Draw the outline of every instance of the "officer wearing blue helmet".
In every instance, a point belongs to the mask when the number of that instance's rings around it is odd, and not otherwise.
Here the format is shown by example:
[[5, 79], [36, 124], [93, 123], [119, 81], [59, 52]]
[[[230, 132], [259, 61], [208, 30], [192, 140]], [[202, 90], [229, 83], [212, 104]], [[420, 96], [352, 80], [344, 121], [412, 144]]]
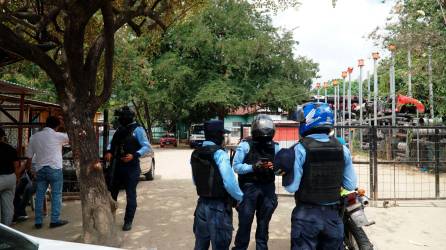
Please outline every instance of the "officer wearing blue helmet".
[[300, 124], [300, 131], [301, 139], [299, 143], [288, 149], [283, 149], [277, 154], [274, 166], [275, 174], [283, 176], [283, 185], [287, 191], [294, 194], [296, 205], [292, 213], [291, 244], [291, 249], [343, 249], [344, 229], [342, 219], [339, 214], [340, 189], [354, 190], [356, 186], [356, 178], [349, 149], [341, 144], [336, 138], [328, 136], [333, 127], [333, 114], [328, 104], [316, 102], [303, 105], [297, 112], [296, 119]]
[[195, 250], [209, 249], [211, 243], [214, 250], [229, 249], [232, 237], [233, 226], [232, 225], [232, 206], [242, 202], [243, 194], [239, 187], [234, 171], [231, 167], [229, 157], [222, 147], [225, 131], [223, 121], [216, 120], [212, 120], [204, 123], [205, 140], [200, 148], [194, 150], [191, 157], [192, 173], [198, 196], [199, 196], [196, 209], [194, 215], [194, 221], [193, 230], [196, 239], [195, 244]]
[[274, 212], [278, 204], [275, 192], [275, 177], [273, 169], [273, 163], [275, 155], [280, 149], [278, 144], [273, 141], [275, 131], [275, 127], [273, 121], [268, 115], [260, 114], [255, 117], [251, 127], [251, 138], [245, 140], [240, 143], [236, 150], [233, 163], [233, 167], [238, 176], [240, 186], [245, 195], [243, 202], [238, 206], [239, 227], [236, 236], [234, 250], [247, 249], [249, 244], [252, 224], [255, 214], [257, 218], [256, 243], [256, 249], [267, 249], [269, 223]]

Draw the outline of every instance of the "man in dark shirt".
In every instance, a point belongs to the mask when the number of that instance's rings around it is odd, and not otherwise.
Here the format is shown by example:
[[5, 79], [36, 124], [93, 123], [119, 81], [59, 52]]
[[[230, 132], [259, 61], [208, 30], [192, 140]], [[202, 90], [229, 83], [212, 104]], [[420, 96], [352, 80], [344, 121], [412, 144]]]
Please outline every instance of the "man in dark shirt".
[[16, 176], [15, 172], [19, 169], [19, 160], [17, 152], [11, 145], [7, 144], [6, 139], [6, 134], [4, 130], [0, 127], [0, 219], [1, 223], [9, 226], [12, 222], [14, 212], [14, 208], [13, 203], [16, 181]]

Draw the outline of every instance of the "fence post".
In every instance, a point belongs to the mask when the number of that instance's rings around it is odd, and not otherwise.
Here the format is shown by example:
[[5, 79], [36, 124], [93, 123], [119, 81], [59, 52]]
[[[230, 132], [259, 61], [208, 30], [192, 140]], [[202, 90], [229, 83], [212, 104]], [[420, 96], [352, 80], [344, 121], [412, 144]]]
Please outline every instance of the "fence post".
[[438, 198], [440, 197], [440, 186], [439, 182], [440, 182], [439, 178], [439, 174], [440, 156], [439, 135], [439, 130], [437, 127], [435, 130], [435, 138], [434, 142], [435, 144], [434, 148], [435, 152], [435, 197]]
[[374, 156], [373, 155], [374, 161], [373, 160], [374, 165], [373, 167], [374, 171], [373, 172], [374, 176], [373, 180], [374, 194], [374, 199], [377, 200], [379, 196], [378, 195], [378, 151], [377, 153], [378, 149], [377, 142], [378, 144], [377, 131], [377, 126], [373, 127], [373, 140], [374, 148], [373, 152]]
[[374, 180], [373, 182], [374, 176], [374, 153], [373, 153], [375, 149], [374, 148], [374, 126], [373, 124], [370, 128], [369, 126], [369, 171], [370, 173], [369, 178], [369, 182], [370, 188], [369, 186], [370, 192], [370, 197], [371, 199], [375, 199], [374, 190]]

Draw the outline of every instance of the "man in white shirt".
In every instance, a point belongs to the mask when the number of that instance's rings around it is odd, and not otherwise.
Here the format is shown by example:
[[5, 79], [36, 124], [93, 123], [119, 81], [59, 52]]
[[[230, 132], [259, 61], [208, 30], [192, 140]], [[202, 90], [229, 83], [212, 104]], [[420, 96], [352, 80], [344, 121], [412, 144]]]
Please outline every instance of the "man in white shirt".
[[30, 165], [32, 160], [36, 173], [36, 178], [35, 180], [37, 185], [35, 203], [35, 228], [39, 230], [42, 226], [43, 216], [43, 205], [48, 185], [51, 186], [52, 199], [51, 200], [51, 218], [50, 227], [52, 228], [62, 226], [68, 223], [68, 221], [62, 220], [59, 219], [62, 201], [63, 172], [62, 171], [62, 146], [68, 144], [69, 141], [67, 133], [56, 132], [61, 124], [61, 120], [58, 118], [53, 116], [49, 116], [46, 121], [46, 125], [44, 129], [34, 134], [30, 139], [26, 154], [28, 167]]

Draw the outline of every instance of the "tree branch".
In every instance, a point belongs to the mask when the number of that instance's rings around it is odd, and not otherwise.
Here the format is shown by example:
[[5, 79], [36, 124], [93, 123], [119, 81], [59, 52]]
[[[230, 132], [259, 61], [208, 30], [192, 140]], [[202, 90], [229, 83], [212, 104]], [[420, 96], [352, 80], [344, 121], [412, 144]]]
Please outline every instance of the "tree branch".
[[167, 26], [162, 22], [158, 13], [150, 9], [146, 9], [145, 12], [149, 18], [150, 18], [156, 23], [165, 31], [167, 30]]
[[142, 126], [147, 133], [147, 130], [148, 132], [147, 127], [143, 119], [142, 118], [140, 111], [140, 105], [137, 105], [136, 101], [133, 98], [131, 101], [135, 108], [136, 114], [141, 126]]
[[182, 19], [187, 13], [188, 12], [195, 7], [200, 4], [200, 1], [197, 1], [197, 2], [191, 5], [187, 8], [185, 9], [176, 17], [174, 19], [167, 27], [166, 29], [167, 29], [176, 23], [177, 21]]
[[95, 99], [97, 101], [96, 106], [98, 108], [109, 99], [112, 91], [113, 73], [113, 66], [114, 44], [114, 32], [115, 34], [113, 12], [111, 3], [108, 0], [101, 9], [102, 14], [104, 22], [104, 41], [105, 39], [104, 46], [105, 50], [104, 55], [105, 64], [104, 69], [104, 75], [103, 90], [99, 98]]
[[[77, 1], [68, 6], [63, 7], [69, 16], [65, 19], [64, 48], [67, 60], [66, 61], [67, 70], [69, 71], [70, 79], [73, 84], [72, 86], [75, 91], [75, 95], [80, 103], [84, 103], [89, 102], [91, 97], [96, 98], [95, 89], [92, 88], [95, 84], [96, 77], [93, 82], [87, 81], [87, 77], [84, 73], [84, 47], [86, 26], [93, 15], [100, 7], [103, 2], [109, 2], [107, 1]], [[85, 94], [86, 89], [90, 90]]]
[[142, 34], [141, 27], [144, 23], [146, 19], [144, 19], [142, 23], [138, 25], [139, 24], [137, 24], [131, 20], [128, 23], [129, 27], [130, 26], [137, 36], [140, 36]]
[[20, 57], [24, 58], [35, 63], [45, 71], [54, 83], [56, 90], [58, 93], [59, 97], [65, 96], [65, 80], [63, 74], [63, 72], [54, 60], [53, 60], [44, 52], [36, 46], [28, 43], [19, 37], [10, 29], [2, 23], [0, 23], [0, 47], [5, 50]]
[[57, 22], [57, 17], [59, 14], [61, 10], [61, 6], [57, 6], [47, 12], [49, 13], [41, 19], [41, 21], [36, 24], [36, 26], [40, 32], [44, 30], [48, 26], [49, 22], [52, 22], [54, 26], [56, 31], [61, 33], [62, 31], [60, 27]]
[[[117, 30], [123, 26], [124, 24], [132, 22], [132, 19], [136, 17], [142, 16], [146, 16], [153, 20], [154, 22], [164, 30], [166, 30], [167, 26], [163, 23], [158, 13], [162, 13], [167, 8], [164, 8], [158, 12], [155, 12], [152, 8], [152, 7], [141, 4], [137, 9], [123, 11], [117, 14], [115, 25], [115, 30]], [[157, 3], [153, 7], [156, 7]]]
[[[97, 37], [91, 46], [88, 52], [83, 71], [84, 71], [87, 79], [87, 81], [96, 83], [96, 77], [98, 68], [102, 53], [103, 53], [104, 49], [104, 43], [105, 41], [103, 31], [102, 34]], [[94, 90], [96, 88], [96, 84], [92, 84], [91, 87], [90, 91]]]
[[151, 10], [154, 11], [155, 9], [162, 0], [156, 0], [151, 7]]

